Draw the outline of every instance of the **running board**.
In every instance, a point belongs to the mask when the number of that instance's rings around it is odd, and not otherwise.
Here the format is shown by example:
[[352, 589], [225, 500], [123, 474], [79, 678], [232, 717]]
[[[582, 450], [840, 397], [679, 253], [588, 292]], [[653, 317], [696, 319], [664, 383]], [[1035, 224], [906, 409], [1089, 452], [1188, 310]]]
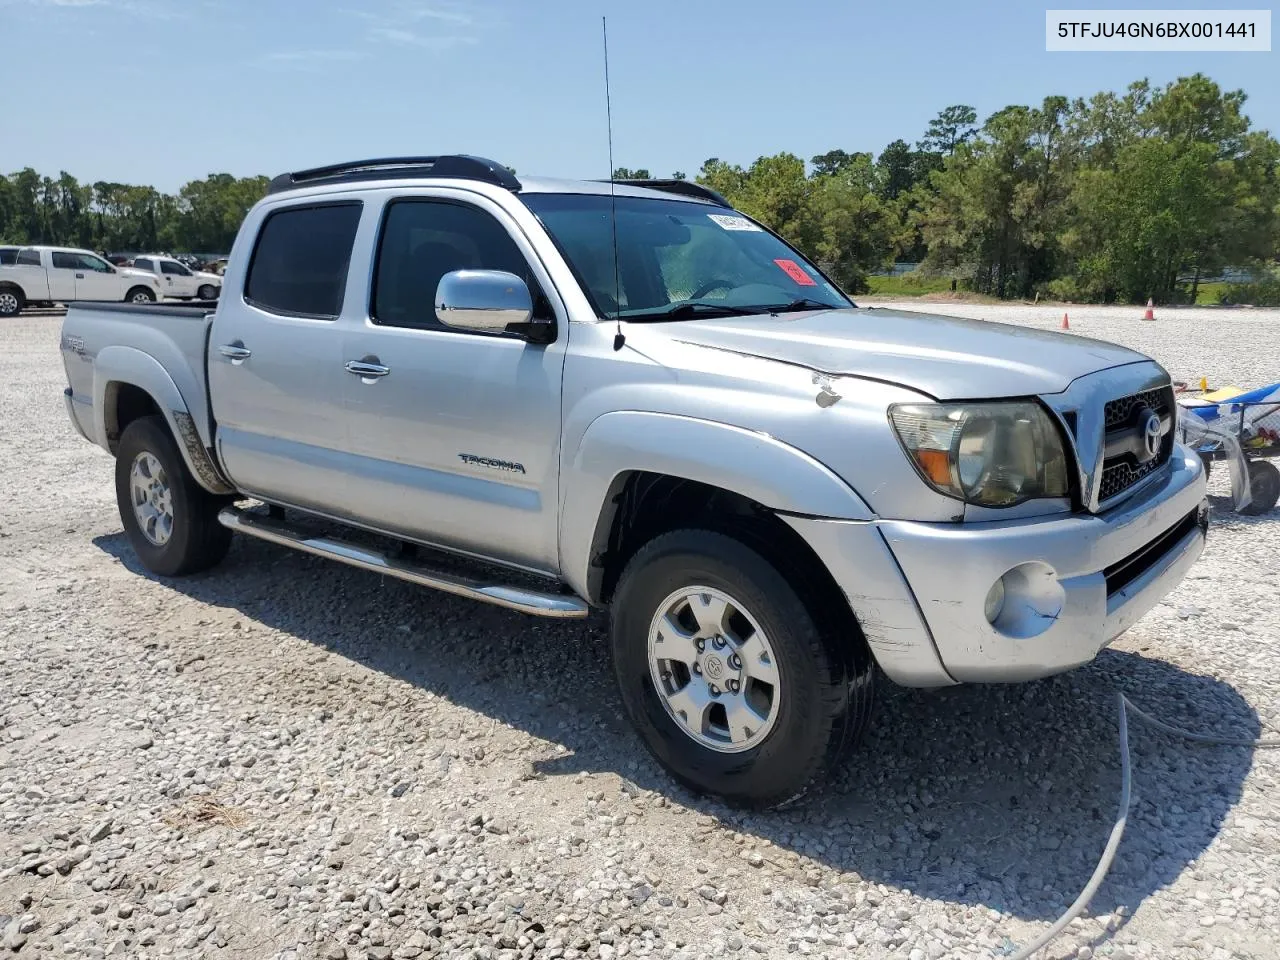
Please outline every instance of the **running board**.
[[542, 592], [514, 586], [468, 580], [334, 538], [308, 536], [264, 515], [226, 506], [218, 514], [219, 523], [231, 530], [308, 553], [452, 594], [542, 617], [557, 618], [585, 618], [589, 611], [587, 604], [576, 596]]

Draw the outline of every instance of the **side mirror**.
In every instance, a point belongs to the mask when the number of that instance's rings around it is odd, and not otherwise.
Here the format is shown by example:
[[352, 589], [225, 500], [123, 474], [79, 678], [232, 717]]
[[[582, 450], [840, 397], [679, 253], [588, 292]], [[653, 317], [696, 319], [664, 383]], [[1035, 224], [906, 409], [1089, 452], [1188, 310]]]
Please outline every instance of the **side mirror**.
[[435, 315], [442, 324], [456, 329], [483, 332], [517, 332], [528, 336], [533, 326], [547, 326], [532, 319], [533, 304], [530, 292], [524, 280], [509, 272], [489, 270], [457, 270], [445, 274], [439, 282], [435, 297]]

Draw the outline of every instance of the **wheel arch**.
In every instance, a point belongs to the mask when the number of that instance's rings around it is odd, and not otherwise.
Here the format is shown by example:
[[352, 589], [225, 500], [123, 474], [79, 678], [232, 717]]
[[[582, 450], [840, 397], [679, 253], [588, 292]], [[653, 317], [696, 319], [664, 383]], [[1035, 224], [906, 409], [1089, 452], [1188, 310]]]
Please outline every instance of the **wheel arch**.
[[656, 477], [713, 496], [741, 511], [743, 504], [769, 515], [776, 511], [841, 519], [866, 520], [874, 515], [853, 489], [823, 464], [799, 450], [765, 434], [715, 422], [665, 414], [626, 411], [604, 414], [590, 424], [565, 472], [561, 503], [560, 555], [562, 576], [580, 595], [597, 604], [604, 599], [605, 568], [601, 564], [617, 525], [624, 498], [636, 483], [651, 483]]
[[95, 412], [95, 442], [114, 455], [121, 435], [129, 423], [141, 416], [158, 415], [162, 417], [182, 454], [185, 464], [198, 485], [210, 493], [223, 494], [233, 491], [203, 445], [188, 406], [170, 375], [156, 359], [136, 349], [122, 346], [111, 346], [100, 351], [94, 361], [93, 408]]

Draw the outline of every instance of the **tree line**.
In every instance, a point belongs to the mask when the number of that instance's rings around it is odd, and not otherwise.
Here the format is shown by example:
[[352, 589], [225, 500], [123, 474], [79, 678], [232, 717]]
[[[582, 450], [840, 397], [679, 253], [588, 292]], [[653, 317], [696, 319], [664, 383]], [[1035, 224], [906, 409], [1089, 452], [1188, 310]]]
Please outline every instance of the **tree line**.
[[[1280, 288], [1273, 266], [1280, 255], [1280, 143], [1268, 132], [1251, 128], [1243, 91], [1226, 91], [1200, 73], [1157, 88], [1138, 80], [1121, 93], [1101, 92], [1087, 99], [1047, 96], [1039, 106], [1009, 105], [981, 122], [972, 106], [953, 105], [940, 112], [914, 146], [899, 138], [877, 155], [834, 149], [805, 161], [790, 152], [761, 157], [746, 167], [714, 157], [705, 161], [695, 179], [782, 234], [853, 293], [867, 290], [867, 277], [900, 259], [920, 263], [919, 276], [950, 278], [959, 288], [1004, 298], [1046, 297], [1099, 302], [1194, 299], [1199, 278], [1213, 277], [1225, 267], [1254, 266], [1259, 272], [1258, 290]], [[57, 243], [109, 250], [227, 251], [248, 208], [265, 194], [268, 178], [213, 174], [168, 196], [148, 187], [104, 182], [82, 185], [64, 171], [56, 180], [28, 169], [0, 178], [0, 241]], [[617, 168], [615, 178], [650, 178], [648, 169]]]
[[1279, 285], [1274, 265], [1280, 254], [1280, 143], [1268, 132], [1251, 129], [1243, 91], [1224, 91], [1205, 75], [1197, 74], [1155, 89], [1145, 80], [1131, 84], [1124, 93], [1101, 92], [1088, 99], [1045, 98], [1038, 108], [1013, 104], [980, 123], [972, 106], [956, 105], [942, 110], [913, 149], [904, 139], [892, 142], [878, 155], [833, 150], [805, 162], [789, 152], [760, 158], [746, 168], [714, 158], [705, 161], [697, 179], [792, 241], [853, 293], [865, 289], [867, 275], [898, 259], [920, 262], [922, 275], [950, 277], [962, 288], [1003, 298], [1049, 297], [1077, 301], [1126, 302], [1195, 300], [1197, 280], [1215, 276], [1226, 266], [1255, 266], [1260, 278], [1254, 290], [1270, 300]]
[[228, 251], [247, 210], [266, 193], [268, 177], [237, 178], [223, 172], [185, 184], [176, 195], [164, 194], [152, 187], [102, 181], [84, 185], [65, 171], [53, 179], [30, 168], [0, 178], [0, 242], [15, 244], [45, 244], [73, 246], [97, 250], [130, 252], [155, 251], [219, 253]]

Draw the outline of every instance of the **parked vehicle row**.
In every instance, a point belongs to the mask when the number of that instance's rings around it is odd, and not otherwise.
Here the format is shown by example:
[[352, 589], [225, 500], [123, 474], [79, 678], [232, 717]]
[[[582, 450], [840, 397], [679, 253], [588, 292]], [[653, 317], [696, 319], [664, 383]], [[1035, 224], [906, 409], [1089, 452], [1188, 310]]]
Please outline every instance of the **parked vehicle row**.
[[4, 248], [13, 251], [0, 259], [0, 317], [18, 315], [25, 307], [88, 301], [147, 303], [157, 301], [162, 295], [161, 279], [153, 273], [114, 265], [95, 253], [84, 249], [40, 246], [27, 246], [18, 248]]
[[855, 306], [809, 259], [709, 189], [683, 181], [585, 182], [516, 177], [506, 166], [469, 156], [370, 161], [281, 175], [241, 225], [218, 306], [73, 306], [62, 326], [67, 411], [77, 431], [116, 457], [115, 487], [123, 526], [143, 566], [166, 577], [194, 572], [222, 561], [233, 531], [541, 617], [584, 617], [592, 606], [610, 610], [613, 661], [623, 705], [650, 751], [683, 783], [755, 807], [798, 797], [868, 726], [877, 672], [907, 687], [1028, 680], [1083, 665], [1166, 595], [1201, 554], [1209, 521], [1202, 460], [1176, 440], [1174, 393], [1167, 371], [1145, 356], [1111, 343], [993, 323]]

